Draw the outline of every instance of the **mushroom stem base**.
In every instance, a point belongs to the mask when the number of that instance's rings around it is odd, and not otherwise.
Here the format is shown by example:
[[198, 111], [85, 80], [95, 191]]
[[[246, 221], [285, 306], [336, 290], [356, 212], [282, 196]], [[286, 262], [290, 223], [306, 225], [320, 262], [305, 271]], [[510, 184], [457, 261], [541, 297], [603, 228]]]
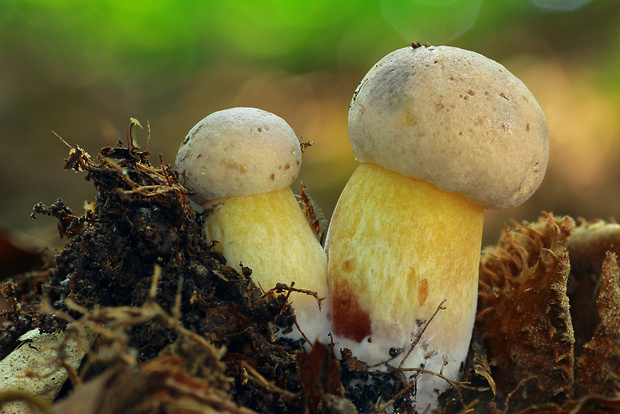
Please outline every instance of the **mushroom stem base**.
[[[483, 208], [470, 203], [462, 196], [444, 191], [424, 181], [406, 177], [374, 164], [361, 164], [354, 173], [344, 190], [335, 209], [327, 236], [328, 278], [332, 303], [332, 327], [337, 346], [350, 348], [357, 357], [371, 364], [384, 362], [397, 351], [401, 354], [389, 364], [397, 366], [419, 335], [420, 341], [403, 366], [408, 369], [422, 366], [430, 370], [441, 371], [449, 378], [456, 379], [469, 348], [477, 301], [477, 284], [483, 222]], [[431, 387], [447, 388], [447, 382], [440, 380]], [[444, 307], [430, 320], [442, 302]], [[419, 395], [422, 383], [418, 382]]]

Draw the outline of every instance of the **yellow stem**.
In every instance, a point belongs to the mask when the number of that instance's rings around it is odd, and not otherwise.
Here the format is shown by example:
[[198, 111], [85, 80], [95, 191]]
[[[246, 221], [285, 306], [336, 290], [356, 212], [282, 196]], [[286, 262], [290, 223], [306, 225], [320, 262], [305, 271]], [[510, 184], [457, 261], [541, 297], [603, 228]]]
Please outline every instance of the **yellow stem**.
[[[231, 197], [214, 201], [207, 208], [204, 231], [207, 241], [219, 241], [213, 248], [226, 258], [227, 264], [241, 271], [241, 264], [252, 269], [252, 279], [266, 291], [275, 287], [278, 282], [290, 285], [294, 281], [296, 288], [317, 292], [319, 297], [324, 298], [328, 295], [326, 277], [326, 256], [290, 189], [285, 189], [257, 195]], [[316, 318], [319, 309], [317, 301], [313, 296], [302, 293], [294, 292], [290, 296], [300, 327], [311, 341], [328, 328], [316, 326]]]
[[406, 347], [444, 299], [446, 309], [440, 312], [424, 334], [425, 338], [433, 338], [431, 346], [440, 348], [444, 344], [467, 342], [461, 347], [468, 348], [476, 308], [478, 271], [483, 221], [483, 208], [470, 203], [462, 196], [440, 190], [427, 182], [407, 177], [373, 164], [361, 164], [354, 173], [342, 194], [335, 209], [327, 238], [328, 274], [332, 303], [334, 333], [358, 342], [368, 335], [375, 341], [377, 334], [392, 342], [394, 347]]

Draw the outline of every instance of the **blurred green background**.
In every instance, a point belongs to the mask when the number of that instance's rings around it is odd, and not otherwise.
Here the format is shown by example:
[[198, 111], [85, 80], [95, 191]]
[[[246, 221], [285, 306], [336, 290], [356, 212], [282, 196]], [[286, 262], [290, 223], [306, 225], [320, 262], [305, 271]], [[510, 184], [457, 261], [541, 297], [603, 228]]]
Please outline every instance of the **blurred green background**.
[[[476, 51], [502, 63], [529, 86], [548, 116], [551, 142], [551, 160], [544, 183], [535, 196], [522, 207], [486, 213], [485, 243], [495, 242], [506, 220], [535, 220], [542, 210], [589, 219], [617, 215], [620, 197], [620, 2], [615, 0], [476, 0], [274, 1], [111, 0], [91, 1], [64, 0], [1, 0], [0, 5], [0, 141], [2, 145], [0, 169], [0, 227], [45, 245], [58, 239], [54, 220], [41, 216], [35, 221], [28, 217], [35, 202], [50, 204], [60, 197], [80, 215], [84, 200], [93, 200], [96, 190], [78, 174], [61, 169], [68, 150], [50, 131], [96, 155], [100, 148], [126, 136], [131, 116], [152, 127], [150, 151], [172, 165], [181, 140], [194, 124], [213, 111], [235, 106], [255, 106], [281, 115], [303, 139], [316, 142], [306, 154], [301, 174], [309, 192], [329, 217], [341, 189], [356, 166], [347, 138], [347, 108], [354, 89], [368, 69], [385, 54], [416, 41], [452, 45]], [[147, 134], [139, 129], [136, 140], [144, 147]]]

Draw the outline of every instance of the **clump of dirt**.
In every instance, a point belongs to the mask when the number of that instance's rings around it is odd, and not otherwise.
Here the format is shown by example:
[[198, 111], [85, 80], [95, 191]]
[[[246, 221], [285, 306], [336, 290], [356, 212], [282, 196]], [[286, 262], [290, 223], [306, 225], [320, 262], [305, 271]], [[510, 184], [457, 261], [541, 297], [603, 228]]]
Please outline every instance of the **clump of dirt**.
[[[36, 286], [26, 277], [4, 289], [15, 305], [6, 315], [7, 323], [0, 345], [3, 356], [11, 351], [20, 335], [36, 326], [46, 331], [62, 331], [70, 320], [97, 322], [99, 339], [95, 348], [104, 346], [114, 357], [101, 358], [90, 355], [88, 371], [80, 374], [86, 380], [112, 368], [123, 371], [136, 364], [141, 368], [137, 375], [149, 384], [148, 370], [169, 369], [172, 365], [177, 375], [187, 380], [206, 381], [211, 391], [215, 390], [235, 404], [260, 412], [301, 412], [306, 401], [299, 396], [302, 386], [296, 355], [303, 347], [302, 341], [289, 341], [275, 334], [294, 330], [295, 317], [286, 297], [292, 288], [280, 284], [267, 292], [261, 291], [251, 280], [251, 269], [245, 269], [241, 275], [226, 264], [224, 259], [212, 252], [201, 236], [201, 219], [188, 202], [188, 191], [179, 184], [177, 172], [162, 163], [157, 168], [151, 164], [148, 152], [135, 147], [130, 136], [127, 144], [103, 148], [95, 159], [77, 146], [71, 148], [64, 169], [84, 172], [98, 191], [96, 199], [82, 216], [77, 216], [60, 200], [48, 207], [40, 203], [33, 208], [33, 216], [44, 214], [57, 218], [61, 235], [69, 238], [68, 244], [55, 257], [54, 264], [38, 275], [42, 279]], [[126, 407], [119, 411], [122, 401], [109, 412], [135, 412]], [[50, 304], [45, 312], [38, 307], [41, 302]], [[163, 367], [157, 368], [153, 361], [161, 359]], [[135, 400], [136, 392], [127, 395]]]

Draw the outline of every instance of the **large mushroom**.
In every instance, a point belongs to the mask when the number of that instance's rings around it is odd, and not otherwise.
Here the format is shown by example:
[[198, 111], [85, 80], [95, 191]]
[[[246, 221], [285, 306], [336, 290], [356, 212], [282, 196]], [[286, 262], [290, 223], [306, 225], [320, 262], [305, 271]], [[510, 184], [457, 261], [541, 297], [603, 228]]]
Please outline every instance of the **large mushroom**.
[[361, 162], [343, 191], [334, 211], [327, 237], [328, 279], [332, 303], [332, 327], [336, 348], [350, 348], [354, 355], [373, 365], [390, 360], [389, 365], [405, 369], [406, 376], [417, 383], [416, 408], [422, 412], [428, 406], [434, 407], [439, 393], [448, 387], [447, 381], [426, 371], [434, 371], [451, 380], [459, 379], [469, 347], [476, 308], [478, 275], [484, 208], [506, 208], [523, 203], [539, 187], [546, 169], [548, 157], [548, 133], [545, 117], [538, 103], [524, 84], [500, 64], [476, 53], [452, 47], [412, 46], [388, 54], [367, 73], [354, 94], [349, 111], [349, 137], [357, 160]]
[[[215, 112], [203, 119], [190, 131], [178, 151], [176, 162], [181, 181], [193, 193], [193, 200], [204, 208], [204, 232], [207, 241], [217, 241], [213, 248], [226, 258], [228, 264], [240, 271], [242, 266], [251, 268], [253, 280], [265, 290], [275, 287], [277, 283], [295, 283], [295, 287], [317, 293], [321, 299], [327, 296], [326, 269], [326, 256], [289, 186], [298, 176], [301, 163], [301, 149], [296, 134], [282, 118], [261, 109], [240, 107]], [[312, 341], [326, 334], [325, 312], [320, 313], [317, 298], [305, 293], [294, 292], [290, 296], [298, 322], [307, 338]]]

